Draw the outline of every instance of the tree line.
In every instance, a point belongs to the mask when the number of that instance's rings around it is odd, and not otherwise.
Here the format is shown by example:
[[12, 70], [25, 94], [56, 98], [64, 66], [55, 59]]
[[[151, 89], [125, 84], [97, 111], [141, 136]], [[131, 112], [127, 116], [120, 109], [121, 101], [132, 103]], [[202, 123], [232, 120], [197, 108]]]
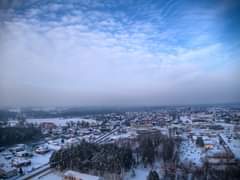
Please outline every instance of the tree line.
[[23, 143], [25, 142], [34, 140], [39, 139], [42, 135], [41, 131], [39, 128], [33, 127], [6, 127], [4, 128], [0, 128], [0, 146], [13, 145], [11, 144]]

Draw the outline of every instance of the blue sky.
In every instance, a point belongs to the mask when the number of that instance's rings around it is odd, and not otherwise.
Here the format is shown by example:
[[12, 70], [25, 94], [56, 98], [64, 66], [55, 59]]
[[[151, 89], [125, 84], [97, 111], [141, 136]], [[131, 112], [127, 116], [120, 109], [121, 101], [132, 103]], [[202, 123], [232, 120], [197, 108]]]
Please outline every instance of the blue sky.
[[44, 0], [1, 0], [0, 5], [0, 97], [2, 106], [21, 106], [88, 105], [148, 105], [235, 102], [240, 102], [239, 60], [240, 50], [240, 26], [238, 22], [240, 18], [240, 3], [236, 0], [201, 1], [173, 0], [130, 0], [126, 1], [122, 0], [81, 0], [56, 1]]

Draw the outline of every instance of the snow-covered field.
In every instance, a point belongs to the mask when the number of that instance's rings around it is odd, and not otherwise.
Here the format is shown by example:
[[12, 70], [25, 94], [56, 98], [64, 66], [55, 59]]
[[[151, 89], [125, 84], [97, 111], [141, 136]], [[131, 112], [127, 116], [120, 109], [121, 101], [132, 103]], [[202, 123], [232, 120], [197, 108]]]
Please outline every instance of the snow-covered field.
[[30, 118], [30, 119], [25, 120], [29, 123], [38, 124], [45, 122], [50, 122], [56, 124], [58, 126], [62, 126], [66, 125], [67, 122], [81, 122], [96, 123], [96, 120], [91, 119], [75, 118], [35, 118], [37, 119], [33, 118], [35, 119]]

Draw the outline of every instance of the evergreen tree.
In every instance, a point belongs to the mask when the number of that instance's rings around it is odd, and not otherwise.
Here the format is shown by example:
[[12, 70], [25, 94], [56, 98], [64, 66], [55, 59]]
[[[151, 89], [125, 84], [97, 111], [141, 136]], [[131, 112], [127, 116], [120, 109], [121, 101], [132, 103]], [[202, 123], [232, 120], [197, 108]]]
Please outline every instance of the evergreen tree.
[[159, 180], [160, 179], [158, 174], [155, 170], [151, 170], [149, 173], [148, 178], [147, 176], [147, 180]]
[[0, 146], [11, 145], [11, 144], [22, 143], [28, 141], [30, 141], [38, 139], [42, 136], [41, 130], [39, 128], [31, 127], [7, 127], [5, 128], [0, 128]]
[[166, 139], [163, 144], [163, 160], [166, 161], [170, 160], [173, 156], [174, 150], [174, 143], [172, 139]]
[[197, 145], [201, 147], [203, 147], [204, 146], [204, 142], [202, 138], [203, 137], [197, 137], [196, 144]]

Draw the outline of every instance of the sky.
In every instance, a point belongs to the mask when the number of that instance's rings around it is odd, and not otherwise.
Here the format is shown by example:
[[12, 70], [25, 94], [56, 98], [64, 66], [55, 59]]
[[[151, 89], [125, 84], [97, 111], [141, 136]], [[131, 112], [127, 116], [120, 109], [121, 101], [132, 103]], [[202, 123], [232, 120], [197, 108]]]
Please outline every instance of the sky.
[[240, 102], [240, 21], [240, 0], [203, 0], [199, 1], [181, 0], [54, 0], [0, 0], [0, 106], [78, 106], [147, 105], [199, 104]]

